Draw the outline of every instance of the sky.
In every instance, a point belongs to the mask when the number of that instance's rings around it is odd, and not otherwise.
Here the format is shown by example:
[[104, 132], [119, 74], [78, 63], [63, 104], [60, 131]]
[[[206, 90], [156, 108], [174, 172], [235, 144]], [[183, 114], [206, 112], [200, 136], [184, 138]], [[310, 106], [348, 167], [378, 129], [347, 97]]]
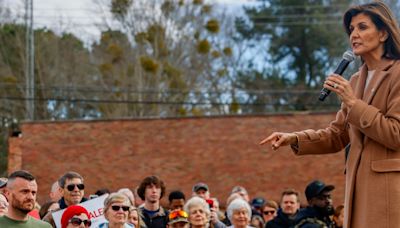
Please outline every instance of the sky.
[[[93, 2], [96, 1], [105, 1], [103, 0], [33, 0], [34, 8], [34, 28], [41, 28], [45, 27], [50, 28], [57, 33], [65, 32], [66, 31], [71, 32], [81, 38], [87, 45], [99, 39], [100, 33], [101, 32], [98, 27], [95, 26], [96, 22], [103, 24], [102, 18], [97, 15], [99, 11], [98, 5]], [[229, 10], [241, 12], [241, 7], [246, 4], [250, 4], [255, 2], [255, 0], [213, 0], [213, 2], [227, 8]], [[24, 14], [24, 0], [0, 0], [2, 2], [11, 9], [15, 13]]]

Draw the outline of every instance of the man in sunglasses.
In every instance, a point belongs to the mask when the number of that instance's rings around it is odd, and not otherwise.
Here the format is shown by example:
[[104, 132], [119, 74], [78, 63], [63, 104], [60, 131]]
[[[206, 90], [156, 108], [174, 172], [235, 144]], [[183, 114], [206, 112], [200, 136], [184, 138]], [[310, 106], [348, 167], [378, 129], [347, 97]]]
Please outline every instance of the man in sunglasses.
[[58, 180], [61, 191], [62, 197], [58, 202], [60, 207], [60, 209], [64, 209], [72, 205], [76, 205], [83, 202], [87, 200], [84, 196], [84, 189], [85, 187], [83, 182], [83, 178], [79, 173], [71, 171], [70, 171], [66, 173]]
[[38, 187], [34, 176], [26, 171], [21, 170], [12, 173], [9, 177], [4, 192], [8, 200], [8, 211], [6, 215], [0, 217], [0, 227], [3, 228], [13, 227], [24, 228], [51, 228], [51, 225], [45, 222], [35, 219], [27, 214], [33, 210], [35, 205]]
[[143, 220], [148, 228], [157, 228], [166, 227], [168, 220], [168, 211], [163, 208], [160, 204], [160, 199], [164, 196], [165, 192], [165, 185], [163, 181], [156, 176], [147, 176], [141, 183], [137, 191], [140, 198], [144, 201], [144, 205], [140, 206], [139, 209], [142, 215]]
[[310, 228], [329, 227], [333, 227], [332, 219], [331, 221], [330, 216], [334, 214], [334, 208], [332, 204], [331, 192], [335, 187], [332, 185], [327, 185], [323, 182], [319, 180], [315, 180], [309, 184], [306, 188], [305, 193], [308, 203], [308, 207], [300, 211], [296, 217], [295, 228]]
[[287, 189], [283, 191], [281, 195], [280, 208], [278, 211], [277, 216], [266, 224], [265, 228], [282, 228], [291, 227], [294, 225], [295, 219], [300, 207], [300, 203], [299, 194], [296, 190], [292, 189]]
[[[83, 178], [78, 172], [69, 171], [59, 178], [58, 183], [62, 197], [58, 202], [60, 210], [64, 209], [72, 205], [76, 205], [88, 200], [82, 196], [84, 196], [84, 189], [85, 187], [83, 182]], [[53, 218], [52, 213], [47, 213], [42, 220], [47, 222], [55, 226], [55, 222]]]

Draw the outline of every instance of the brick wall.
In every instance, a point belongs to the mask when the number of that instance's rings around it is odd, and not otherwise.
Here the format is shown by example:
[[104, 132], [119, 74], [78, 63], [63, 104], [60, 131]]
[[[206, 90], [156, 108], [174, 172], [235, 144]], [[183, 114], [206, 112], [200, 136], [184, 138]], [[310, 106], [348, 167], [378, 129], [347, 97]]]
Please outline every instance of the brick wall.
[[334, 193], [334, 201], [338, 203], [343, 201], [344, 189], [344, 180], [343, 169], [344, 157], [343, 152], [331, 155], [306, 156], [296, 157], [287, 147], [273, 152], [269, 146], [259, 146], [258, 142], [274, 131], [294, 131], [309, 128], [322, 128], [334, 118], [334, 114], [299, 114], [252, 116], [165, 119], [147, 119], [57, 122], [35, 122], [22, 124], [22, 138], [10, 138], [9, 165], [9, 172], [21, 168], [31, 171], [38, 178], [39, 188], [39, 203], [46, 200], [51, 185], [60, 175], [69, 170], [77, 171], [84, 176], [86, 187], [85, 195], [93, 194], [99, 188], [107, 187], [112, 190], [124, 187], [134, 188], [146, 175], [159, 175], [166, 183], [168, 192], [177, 189], [183, 190], [186, 195], [190, 195], [192, 184], [203, 181], [209, 184], [212, 195], [217, 197], [224, 202], [231, 188], [236, 185], [245, 186], [252, 197], [261, 196], [271, 199], [279, 200], [280, 193], [284, 188], [291, 187], [301, 190], [303, 203], [305, 203], [303, 191], [308, 182], [317, 178], [336, 185]]

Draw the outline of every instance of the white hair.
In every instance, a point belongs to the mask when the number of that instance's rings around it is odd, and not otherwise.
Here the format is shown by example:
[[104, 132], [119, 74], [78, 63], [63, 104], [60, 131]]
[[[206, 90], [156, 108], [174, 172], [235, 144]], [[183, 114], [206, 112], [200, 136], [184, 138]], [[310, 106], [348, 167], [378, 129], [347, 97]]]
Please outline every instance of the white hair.
[[202, 198], [201, 198], [197, 196], [194, 196], [188, 200], [185, 204], [184, 206], [184, 210], [189, 214], [190, 214], [190, 209], [194, 206], [201, 206], [205, 212], [208, 219], [210, 218], [210, 212], [211, 214], [208, 203]]
[[227, 214], [228, 218], [232, 223], [232, 216], [234, 211], [238, 210], [243, 209], [243, 208], [247, 210], [248, 214], [249, 221], [252, 215], [251, 209], [249, 203], [244, 200], [241, 198], [236, 198], [238, 199], [234, 199], [229, 205], [227, 209]]
[[58, 181], [57, 181], [53, 183], [51, 187], [51, 192], [53, 192], [58, 191], [59, 187], [60, 189]]
[[119, 193], [123, 194], [128, 197], [129, 201], [131, 201], [131, 204], [134, 205], [135, 201], [135, 197], [132, 191], [128, 188], [122, 188], [118, 190], [117, 193]]

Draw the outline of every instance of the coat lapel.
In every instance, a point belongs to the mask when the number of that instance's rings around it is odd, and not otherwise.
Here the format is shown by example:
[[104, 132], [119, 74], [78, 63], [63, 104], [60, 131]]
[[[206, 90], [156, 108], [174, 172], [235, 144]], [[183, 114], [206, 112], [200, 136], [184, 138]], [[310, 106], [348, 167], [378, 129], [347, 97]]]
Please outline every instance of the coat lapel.
[[[381, 84], [388, 74], [388, 69], [393, 65], [394, 61], [392, 60], [383, 60], [382, 63], [376, 70], [374, 74], [365, 91], [364, 96], [362, 96], [362, 100], [369, 104], [370, 104], [377, 90]], [[365, 72], [365, 77], [366, 79], [367, 72]], [[365, 82], [364, 80], [364, 84], [365, 86]]]
[[363, 98], [364, 89], [366, 81], [367, 75], [367, 68], [365, 64], [360, 68], [359, 80], [358, 80], [354, 90], [356, 98], [361, 99]]

